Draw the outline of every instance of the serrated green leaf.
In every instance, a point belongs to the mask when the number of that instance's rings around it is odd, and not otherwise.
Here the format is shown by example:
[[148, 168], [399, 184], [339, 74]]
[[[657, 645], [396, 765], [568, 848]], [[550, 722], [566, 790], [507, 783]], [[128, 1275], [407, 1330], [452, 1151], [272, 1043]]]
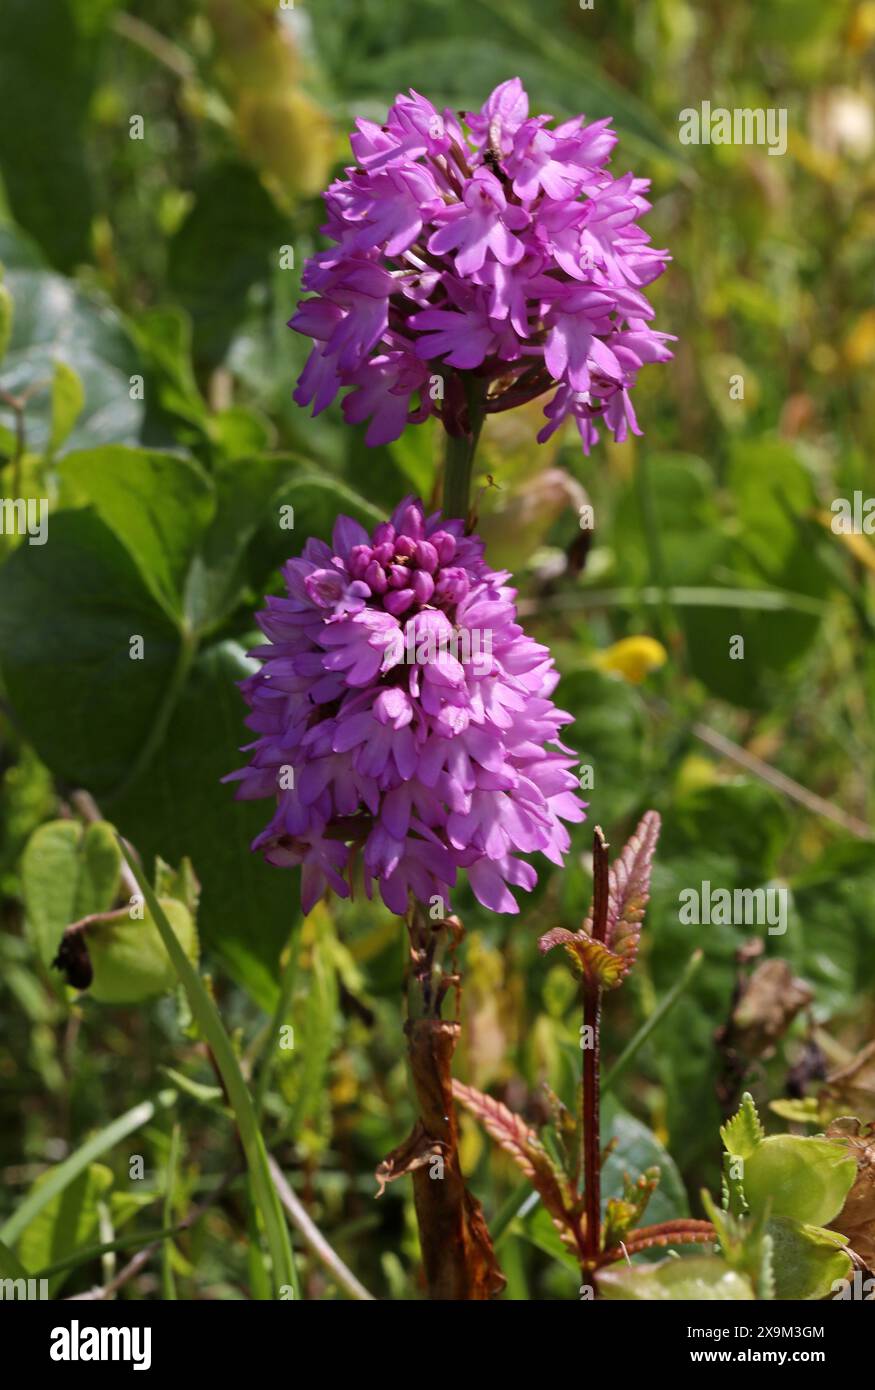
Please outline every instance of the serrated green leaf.
[[770, 1101], [769, 1108], [772, 1112], [790, 1123], [816, 1125], [823, 1123], [821, 1116], [821, 1107], [816, 1097], [806, 1097], [799, 1099], [783, 1098]]
[[735, 1116], [721, 1127], [720, 1134], [727, 1152], [745, 1159], [751, 1156], [764, 1139], [764, 1131], [754, 1102], [750, 1093], [746, 1092], [743, 1097], [741, 1105]]
[[609, 1300], [686, 1301], [754, 1301], [754, 1294], [749, 1281], [716, 1256], [695, 1256], [682, 1259], [670, 1259], [651, 1265], [635, 1265], [615, 1266], [600, 1272], [597, 1279], [600, 1295]]
[[749, 1279], [758, 1299], [768, 1301], [775, 1297], [774, 1258], [773, 1241], [767, 1230], [764, 1217], [741, 1217], [728, 1210], [718, 1208], [708, 1192], [702, 1192], [702, 1203], [707, 1216], [715, 1228], [721, 1255], [729, 1266]]

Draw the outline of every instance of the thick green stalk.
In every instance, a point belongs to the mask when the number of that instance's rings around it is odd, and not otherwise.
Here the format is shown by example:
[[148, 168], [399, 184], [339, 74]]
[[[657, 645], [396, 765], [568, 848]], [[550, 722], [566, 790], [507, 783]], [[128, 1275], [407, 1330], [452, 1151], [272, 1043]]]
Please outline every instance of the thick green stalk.
[[470, 508], [470, 495], [473, 461], [485, 413], [485, 390], [481, 383], [471, 380], [465, 380], [465, 391], [467, 406], [467, 415], [464, 432], [457, 434], [446, 433], [445, 443], [443, 489], [443, 513], [446, 518], [460, 518], [467, 522]]

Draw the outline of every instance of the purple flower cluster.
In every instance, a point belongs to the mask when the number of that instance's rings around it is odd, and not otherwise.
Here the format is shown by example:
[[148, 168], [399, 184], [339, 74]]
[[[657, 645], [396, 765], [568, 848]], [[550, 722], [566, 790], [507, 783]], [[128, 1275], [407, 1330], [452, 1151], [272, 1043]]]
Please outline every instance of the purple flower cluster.
[[398, 97], [384, 126], [360, 119], [350, 141], [357, 164], [327, 190], [328, 221], [323, 231], [336, 245], [310, 258], [303, 274], [303, 287], [317, 296], [301, 302], [290, 326], [313, 339], [314, 346], [295, 391], [295, 401], [319, 414], [344, 386], [353, 388], [342, 404], [348, 423], [370, 421], [365, 440], [375, 446], [398, 438], [406, 425], [440, 414], [450, 434], [460, 432], [452, 416], [464, 399], [456, 374], [472, 371], [482, 383], [486, 413], [503, 410], [553, 390], [539, 439], [543, 443], [569, 415], [575, 418], [585, 452], [597, 441], [599, 419], [619, 442], [639, 430], [629, 394], [643, 363], [669, 360], [668, 336], [649, 327], [653, 311], [641, 288], [662, 274], [669, 256], [654, 248], [636, 220], [651, 207], [644, 196], [650, 182], [627, 174], [616, 178], [606, 170], [616, 138], [605, 119], [588, 124], [580, 116], [549, 130], [550, 116], [531, 116], [522, 83], [515, 77], [497, 88], [477, 114], [440, 113], [418, 93]]
[[[269, 597], [257, 620], [269, 642], [250, 653], [264, 664], [240, 685], [251, 710], [247, 723], [256, 733], [250, 765], [230, 775], [242, 799], [276, 797], [276, 812], [252, 845], [277, 865], [302, 865], [302, 903], [307, 912], [328, 887], [347, 898], [359, 853], [368, 897], [375, 881], [388, 908], [403, 914], [411, 892], [420, 903], [440, 897], [449, 911], [450, 892], [463, 868], [479, 901], [496, 912], [518, 912], [510, 886], [531, 890], [538, 875], [519, 855], [540, 851], [560, 866], [570, 841], [564, 822], [584, 819], [570, 752], [557, 737], [572, 717], [555, 707], [550, 697], [559, 678], [548, 649], [527, 637], [517, 623], [510, 575], [487, 567], [480, 538], [463, 535], [463, 523], [425, 515], [422, 504], [407, 497], [371, 537], [351, 518], [338, 518], [330, 546], [314, 539], [283, 568], [288, 597]], [[489, 662], [469, 658], [486, 645]]]

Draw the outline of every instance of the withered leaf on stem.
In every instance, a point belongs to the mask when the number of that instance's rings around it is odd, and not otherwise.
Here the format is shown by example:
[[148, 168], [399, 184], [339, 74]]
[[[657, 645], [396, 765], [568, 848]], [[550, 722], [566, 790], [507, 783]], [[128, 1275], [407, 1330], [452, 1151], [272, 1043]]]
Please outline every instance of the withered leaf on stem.
[[847, 1237], [851, 1248], [870, 1270], [875, 1274], [875, 1124], [863, 1125], [856, 1117], [837, 1118], [827, 1127], [827, 1137], [838, 1139], [845, 1143], [849, 1155], [857, 1161], [857, 1176], [840, 1213], [831, 1224], [832, 1228]]

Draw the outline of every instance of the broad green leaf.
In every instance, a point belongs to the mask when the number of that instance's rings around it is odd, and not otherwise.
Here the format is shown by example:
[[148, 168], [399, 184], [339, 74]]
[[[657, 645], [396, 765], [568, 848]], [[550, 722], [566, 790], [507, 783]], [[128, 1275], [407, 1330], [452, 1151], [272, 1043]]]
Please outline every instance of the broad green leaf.
[[19, 1279], [28, 1277], [28, 1272], [11, 1249], [0, 1241], [0, 1275], [4, 1278]]
[[768, 1203], [772, 1218], [787, 1217], [816, 1226], [826, 1225], [839, 1213], [856, 1177], [856, 1162], [849, 1158], [841, 1144], [823, 1138], [780, 1135], [767, 1138], [745, 1159], [743, 1183], [745, 1196], [754, 1212], [763, 1211]]
[[875, 846], [843, 839], [831, 845], [794, 885], [794, 899], [798, 914], [798, 928], [788, 943], [792, 964], [816, 987], [818, 1006], [829, 1012], [846, 1009], [848, 998], [872, 986], [875, 976], [871, 903], [875, 900]]
[[573, 669], [580, 662], [579, 649], [575, 648], [566, 663], [557, 696], [560, 706], [575, 715], [575, 721], [567, 732], [580, 764], [592, 768], [592, 788], [584, 791], [583, 796], [590, 804], [589, 816], [594, 824], [611, 825], [635, 811], [641, 804], [642, 785], [651, 761], [646, 714], [641, 694], [630, 686], [593, 669]]
[[219, 451], [229, 460], [252, 460], [263, 454], [274, 441], [275, 433], [268, 418], [260, 412], [241, 406], [232, 406], [213, 415], [209, 420], [208, 431], [211, 439]]
[[[291, 455], [268, 455], [244, 461], [226, 460], [218, 464], [213, 473], [216, 496], [215, 514], [190, 571], [186, 591], [188, 612], [196, 626], [214, 627], [233, 610], [243, 596], [250, 578], [261, 591], [269, 584], [270, 570], [295, 553], [300, 543], [294, 530], [284, 530], [284, 514], [280, 512], [279, 495], [284, 486], [302, 467]], [[253, 544], [253, 538], [260, 532], [274, 534], [285, 549], [279, 556], [269, 547]], [[301, 537], [297, 514], [287, 513]]]
[[22, 857], [21, 874], [28, 932], [42, 962], [47, 968], [55, 957], [65, 927], [73, 922], [79, 875], [79, 848], [82, 827], [75, 821], [55, 821], [41, 826], [30, 839]]
[[[256, 585], [271, 571], [278, 568], [289, 558], [300, 553], [306, 540], [312, 536], [329, 541], [338, 515], [349, 515], [370, 531], [380, 521], [385, 519], [385, 514], [345, 483], [328, 475], [317, 475], [310, 472], [300, 472], [281, 487], [272, 500], [270, 516], [259, 530], [249, 552], [250, 575]], [[293, 520], [293, 529], [287, 529]]]
[[182, 617], [185, 580], [196, 547], [215, 510], [212, 484], [195, 463], [170, 454], [113, 445], [67, 455], [60, 467], [62, 506], [92, 508], [127, 550], [151, 594], [171, 617]]
[[785, 1218], [777, 1218], [768, 1222], [767, 1230], [772, 1240], [775, 1283], [775, 1297], [780, 1300], [819, 1300], [829, 1296], [836, 1281], [849, 1278], [853, 1263], [844, 1248], [845, 1238], [834, 1232]]
[[746, 1092], [743, 1097], [742, 1102], [734, 1117], [721, 1127], [720, 1133], [725, 1147], [728, 1153], [746, 1159], [752, 1155], [762, 1142], [765, 1136], [754, 1101], [750, 1093]]
[[47, 968], [56, 955], [64, 929], [73, 922], [91, 913], [106, 911], [113, 904], [119, 884], [120, 855], [112, 828], [103, 821], [84, 828], [78, 821], [51, 821], [39, 827], [30, 838], [23, 854], [21, 872], [28, 930], [40, 958]]
[[[17, 1249], [22, 1263], [29, 1272], [34, 1273], [65, 1258], [81, 1246], [90, 1244], [98, 1230], [99, 1223], [98, 1202], [113, 1184], [113, 1174], [109, 1168], [94, 1162], [62, 1190], [49, 1200], [22, 1232]], [[55, 1296], [64, 1279], [64, 1275], [55, 1275], [49, 1282], [50, 1296]], [[51, 1171], [36, 1180], [35, 1191], [50, 1179]]]
[[74, 910], [77, 919], [107, 910], [112, 904], [118, 891], [121, 862], [116, 836], [111, 825], [104, 820], [88, 824], [84, 829], [79, 847], [81, 866]]
[[754, 1293], [748, 1280], [728, 1267], [723, 1260], [715, 1256], [694, 1256], [689, 1258], [665, 1260], [653, 1265], [632, 1265], [614, 1266], [599, 1273], [597, 1280], [600, 1294], [608, 1300], [690, 1301], [754, 1301]]
[[190, 317], [176, 305], [147, 310], [137, 318], [130, 327], [137, 345], [150, 368], [150, 386], [154, 387], [162, 410], [195, 427], [198, 433], [205, 431], [209, 412], [197, 384], [192, 365], [192, 332]]
[[269, 1012], [277, 999], [279, 955], [299, 915], [298, 874], [268, 865], [248, 847], [270, 814], [268, 803], [235, 801], [233, 787], [220, 785], [220, 779], [244, 761], [238, 747], [246, 741], [245, 710], [235, 683], [254, 669], [237, 642], [223, 642], [205, 649], [196, 661], [158, 748], [144, 773], [111, 808], [114, 822], [148, 861], [158, 855], [175, 862], [189, 854], [203, 890], [197, 923], [203, 941], [219, 951], [232, 973]]
[[[127, 550], [90, 507], [56, 514], [51, 520], [52, 545], [19, 548], [5, 565], [0, 613], [0, 657], [9, 698], [28, 737], [52, 772], [69, 783], [89, 786], [104, 810], [149, 860], [159, 855], [176, 862], [189, 854], [204, 891], [199, 927], [205, 942], [219, 948], [236, 977], [270, 1010], [276, 1000], [278, 956], [299, 913], [297, 875], [269, 867], [247, 847], [263, 825], [268, 807], [239, 801], [219, 780], [241, 763], [240, 745], [247, 741], [244, 706], [234, 683], [254, 669], [235, 642], [208, 647], [195, 659], [149, 591]], [[165, 546], [155, 522], [156, 560], [171, 577], [183, 543]], [[112, 484], [105, 504], [120, 532], [128, 524], [120, 491]], [[159, 500], [154, 497], [142, 538], [133, 540], [146, 560]], [[181, 520], [173, 535], [178, 539], [190, 524]]]
[[497, 24], [510, 30], [506, 38], [437, 34], [427, 37], [417, 33], [407, 44], [395, 43], [389, 51], [349, 69], [345, 90], [353, 96], [367, 95], [388, 104], [398, 92], [414, 86], [441, 108], [479, 110], [488, 92], [511, 75], [520, 76], [539, 110], [548, 110], [560, 120], [585, 111], [590, 120], [610, 116], [638, 148], [680, 164], [680, 149], [667, 136], [641, 101], [609, 79], [581, 45], [571, 50], [558, 39], [551, 43], [551, 37], [524, 5], [510, 7], [497, 1], [489, 6]]
[[[134, 443], [138, 439], [144, 418], [144, 403], [136, 379], [142, 372], [142, 363], [116, 310], [57, 274], [27, 264], [29, 250], [9, 238], [9, 247], [21, 262], [20, 268], [9, 262], [6, 282], [15, 302], [15, 313], [9, 349], [3, 363], [3, 388], [14, 393], [30, 392], [25, 416], [27, 447], [34, 452], [47, 449], [52, 433], [52, 383], [57, 363], [62, 361], [78, 374], [84, 393], [84, 406], [63, 446], [65, 450], [88, 448], [106, 443]], [[0, 408], [0, 425], [11, 427], [12, 417], [7, 407]], [[6, 255], [7, 239], [0, 228], [0, 260]]]
[[[93, 981], [86, 993], [100, 1004], [138, 1004], [172, 989], [178, 977], [151, 915], [146, 911], [142, 920], [132, 919], [126, 908], [107, 921], [96, 924], [86, 932], [88, 951], [93, 970]], [[195, 923], [185, 905], [171, 897], [158, 900], [189, 960], [196, 964], [198, 959], [198, 938]]]
[[192, 316], [196, 358], [215, 363], [223, 359], [235, 328], [243, 314], [251, 288], [258, 282], [266, 282], [279, 256], [281, 246], [290, 240], [289, 226], [268, 195], [256, 172], [246, 164], [228, 162], [211, 165], [201, 174], [195, 188], [195, 203], [169, 245], [169, 283], [179, 303]]
[[48, 446], [50, 454], [55, 454], [71, 433], [84, 406], [84, 388], [76, 370], [61, 358], [55, 361], [51, 390], [51, 431]]
[[0, 162], [8, 201], [18, 222], [35, 236], [55, 264], [66, 270], [87, 258], [93, 203], [92, 185], [86, 147], [86, 121], [94, 77], [95, 52], [93, 44], [77, 30], [68, 0], [44, 0], [37, 6], [29, 0], [5, 0], [0, 12]]
[[640, 1121], [620, 1108], [612, 1101], [607, 1101], [604, 1108], [602, 1130], [604, 1146], [615, 1139], [615, 1147], [609, 1152], [602, 1169], [602, 1185], [603, 1207], [609, 1197], [621, 1197], [624, 1189], [624, 1174], [634, 1181], [655, 1167], [659, 1169], [660, 1180], [648, 1203], [647, 1221], [654, 1224], [689, 1215], [688, 1201], [681, 1176], [670, 1154], [651, 1131]]
[[184, 650], [178, 633], [148, 590], [132, 557], [91, 508], [75, 512], [62, 511], [50, 518], [51, 543], [43, 547], [20, 546], [2, 568], [3, 601], [0, 605], [0, 661], [8, 695], [25, 732], [52, 773], [71, 784], [87, 786], [99, 800], [128, 777], [160, 731], [169, 692]]

